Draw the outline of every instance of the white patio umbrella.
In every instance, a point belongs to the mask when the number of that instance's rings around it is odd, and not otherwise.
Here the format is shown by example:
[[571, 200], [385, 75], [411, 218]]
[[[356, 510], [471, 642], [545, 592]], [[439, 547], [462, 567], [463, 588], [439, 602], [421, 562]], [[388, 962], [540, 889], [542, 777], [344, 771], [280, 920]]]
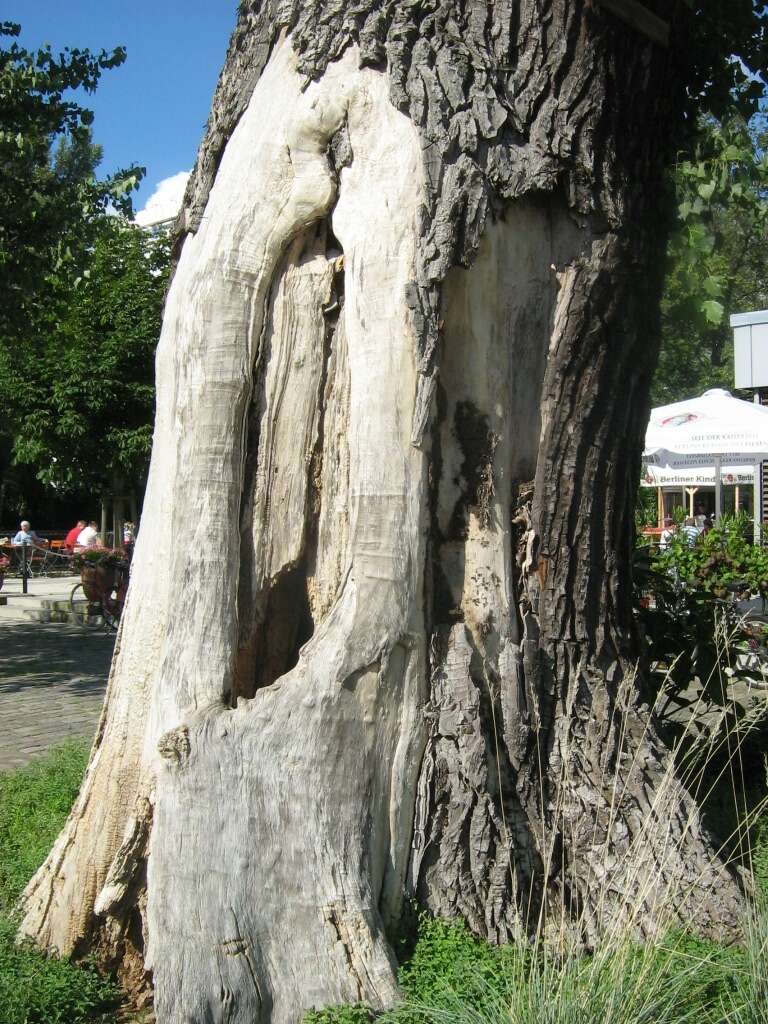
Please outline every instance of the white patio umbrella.
[[[643, 453], [645, 486], [659, 486], [663, 483], [699, 484], [714, 483], [716, 488], [716, 517], [720, 517], [723, 476], [732, 478], [726, 482], [741, 482], [740, 477], [746, 477], [758, 489], [760, 462], [768, 458], [768, 407], [734, 398], [727, 390], [711, 388], [700, 397], [652, 409]], [[759, 499], [756, 492], [754, 508], [759, 509]], [[756, 531], [759, 518], [756, 514]]]

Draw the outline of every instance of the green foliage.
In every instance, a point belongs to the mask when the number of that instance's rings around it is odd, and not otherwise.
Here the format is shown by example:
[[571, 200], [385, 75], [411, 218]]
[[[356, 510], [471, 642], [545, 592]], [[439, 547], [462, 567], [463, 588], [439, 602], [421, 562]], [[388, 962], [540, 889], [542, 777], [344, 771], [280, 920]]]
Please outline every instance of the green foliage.
[[66, 959], [46, 958], [40, 951], [28, 946], [15, 946], [15, 926], [11, 920], [0, 916], [0, 1002], [4, 1024], [81, 1024], [103, 1018], [103, 1012], [115, 1006], [117, 993], [113, 985], [99, 976], [93, 969], [76, 966]]
[[[111, 205], [130, 212], [129, 194], [144, 172], [136, 166], [98, 182], [94, 167], [101, 153], [89, 142], [93, 113], [66, 96], [77, 87], [93, 93], [103, 72], [123, 63], [127, 54], [123, 48], [92, 54], [88, 50], [68, 49], [56, 56], [48, 46], [32, 53], [16, 43], [20, 25], [0, 22], [0, 43], [10, 41], [0, 49], [0, 342], [17, 339], [42, 318], [55, 290], [54, 275], [76, 274], [91, 241], [89, 225]], [[53, 145], [58, 145], [56, 158], [52, 158]]]
[[657, 494], [655, 489], [642, 486], [638, 488], [635, 505], [635, 526], [638, 532], [647, 527], [656, 527], [658, 517]]
[[768, 66], [768, 13], [762, 0], [684, 0], [679, 5], [659, 4], [665, 16], [673, 19], [677, 32], [677, 45], [670, 51], [670, 60], [678, 77], [686, 86], [682, 114], [691, 129], [695, 131], [695, 120], [703, 109], [719, 120], [735, 111], [747, 118], [755, 113], [764, 94], [765, 70]]
[[[54, 381], [64, 387], [56, 371], [68, 368], [59, 355], [76, 326], [77, 315], [86, 316], [78, 284], [100, 270], [99, 255], [110, 232], [111, 214], [131, 212], [130, 195], [143, 176], [143, 169], [136, 166], [99, 180], [96, 173], [102, 150], [91, 139], [92, 112], [70, 98], [72, 89], [93, 93], [104, 71], [120, 66], [127, 56], [123, 48], [96, 53], [72, 48], [57, 55], [48, 46], [32, 52], [18, 45], [19, 25], [0, 22], [0, 368], [2, 421], [0, 425], [0, 479], [7, 482], [13, 460], [33, 465], [46, 484], [55, 484], [63, 494], [73, 477], [72, 463], [83, 446], [76, 441], [81, 433], [89, 434], [104, 421], [91, 424], [87, 360], [82, 363], [78, 397], [48, 396]], [[145, 353], [133, 351], [128, 340], [124, 359], [135, 358], [142, 392], [127, 395], [125, 422], [118, 422], [108, 440], [110, 461], [131, 473], [146, 459], [152, 400]], [[100, 474], [86, 474], [81, 487], [88, 488], [115, 467], [110, 466]], [[149, 307], [147, 318], [153, 317], [156, 304], [145, 294]], [[78, 355], [82, 358], [87, 339], [81, 337]], [[93, 450], [81, 452], [86, 461], [93, 458]], [[121, 410], [126, 396], [117, 388]]]
[[81, 1024], [103, 1018], [104, 1012], [116, 1004], [117, 992], [112, 984], [99, 976], [90, 965], [76, 966], [66, 959], [48, 958], [34, 947], [15, 944], [16, 926], [13, 915], [13, 907], [27, 881], [45, 857], [64, 822], [79, 788], [87, 756], [84, 744], [71, 743], [58, 748], [43, 759], [24, 769], [0, 776], [0, 1003], [4, 1024]]
[[12, 412], [16, 427], [13, 449], [15, 461], [35, 467], [39, 479], [61, 492], [114, 485], [115, 478], [135, 486], [146, 470], [151, 442], [151, 427], [154, 404], [154, 354], [160, 330], [162, 307], [170, 259], [166, 236], [150, 236], [118, 217], [103, 218], [82, 277], [60, 302], [57, 317], [44, 333], [28, 341], [23, 357], [0, 350], [0, 403]]
[[768, 595], [768, 549], [751, 543], [752, 522], [744, 513], [733, 516], [723, 516], [720, 522], [706, 533], [699, 536], [692, 546], [680, 531], [675, 534], [667, 550], [659, 553], [655, 560], [656, 569], [677, 578], [697, 590], [712, 594], [721, 599], [727, 597], [729, 588], [736, 588], [744, 597], [761, 594]]
[[494, 947], [472, 937], [463, 923], [420, 919], [419, 938], [412, 957], [401, 969], [400, 981], [407, 1001], [385, 1018], [398, 1024], [437, 1020], [503, 1021], [507, 1024], [554, 1024], [573, 1022], [612, 1024], [680, 1022], [690, 1019], [706, 1005], [720, 999], [731, 985], [729, 971], [738, 966], [738, 953], [677, 933], [642, 947], [627, 942], [611, 943], [591, 956], [518, 945]]
[[671, 154], [672, 181], [678, 217], [669, 242], [667, 272], [662, 307], [662, 345], [652, 389], [652, 405], [662, 405], [698, 394], [711, 387], [733, 388], [732, 341], [727, 314], [768, 306], [768, 283], [765, 272], [768, 261], [768, 161], [766, 155], [765, 70], [768, 65], [768, 8], [759, 0], [686, 0], [687, 9], [679, 5], [674, 17], [680, 42], [670, 52], [678, 78], [686, 83], [681, 122], [683, 130], [672, 137], [677, 151]]
[[[517, 948], [511, 945], [496, 947], [473, 936], [462, 920], [446, 921], [424, 913], [418, 918], [418, 940], [410, 956], [400, 969], [399, 982], [409, 1001], [415, 1004], [434, 1004], [448, 989], [469, 1006], [480, 1008], [487, 991], [506, 992], [511, 966], [516, 965], [521, 954]], [[407, 1012], [401, 1011], [398, 1020], [410, 1020]]]
[[680, 157], [672, 173], [679, 217], [669, 243], [668, 264], [662, 307], [662, 347], [652, 391], [653, 405], [665, 404], [702, 392], [710, 387], [733, 387], [732, 337], [727, 314], [768, 305], [768, 279], [764, 270], [768, 262], [768, 157], [766, 153], [766, 115], [757, 114], [748, 121], [733, 111], [721, 122], [705, 116], [699, 120], [699, 135], [693, 150]]
[[[653, 705], [662, 686], [668, 699], [677, 710], [695, 704], [704, 714], [714, 705], [721, 707], [730, 702], [728, 688], [732, 664], [739, 654], [747, 653], [754, 639], [749, 628], [742, 623], [737, 610], [729, 598], [734, 593], [741, 597], [768, 593], [768, 549], [751, 544], [747, 538], [752, 525], [746, 516], [725, 517], [691, 546], [682, 532], [675, 534], [667, 550], [652, 554], [650, 547], [639, 547], [635, 553], [634, 570], [636, 616], [642, 628], [646, 658], [656, 670], [646, 676], [647, 698]], [[687, 693], [694, 679], [699, 679], [702, 689], [694, 698]], [[752, 671], [743, 665], [739, 675], [746, 678]]]

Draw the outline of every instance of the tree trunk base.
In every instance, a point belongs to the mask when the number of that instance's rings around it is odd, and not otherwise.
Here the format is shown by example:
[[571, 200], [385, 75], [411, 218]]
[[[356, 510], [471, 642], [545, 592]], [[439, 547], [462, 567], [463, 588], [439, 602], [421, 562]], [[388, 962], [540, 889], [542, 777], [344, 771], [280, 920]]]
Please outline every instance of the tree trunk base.
[[606, 28], [591, 5], [569, 0], [522, 5], [515, 19], [505, 4], [348, 4], [310, 0], [304, 5], [245, 3], [189, 196], [186, 227], [157, 355], [158, 407], [150, 479], [102, 722], [81, 794], [52, 853], [25, 891], [22, 933], [52, 951], [93, 953], [145, 993], [151, 972], [158, 1024], [288, 1024], [312, 1007], [347, 1001], [387, 1007], [398, 997], [391, 937], [402, 924], [407, 896], [497, 942], [573, 932], [583, 944], [692, 921], [721, 938], [735, 935], [743, 898], [735, 879], [718, 858], [631, 685], [631, 513], [653, 353], [658, 239], [645, 227], [657, 160], [648, 127], [660, 121], [656, 52]]

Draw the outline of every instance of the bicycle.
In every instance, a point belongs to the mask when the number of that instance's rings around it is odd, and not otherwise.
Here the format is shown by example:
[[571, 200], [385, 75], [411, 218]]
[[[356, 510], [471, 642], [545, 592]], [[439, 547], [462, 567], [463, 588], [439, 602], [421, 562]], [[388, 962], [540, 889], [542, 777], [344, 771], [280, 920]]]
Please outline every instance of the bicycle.
[[97, 603], [86, 596], [85, 589], [82, 582], [78, 582], [71, 590], [69, 598], [69, 604], [70, 610], [75, 620], [80, 621], [87, 622], [90, 608]]
[[119, 563], [115, 566], [114, 585], [109, 591], [102, 592], [102, 610], [105, 622], [110, 629], [116, 631], [121, 617], [127, 593], [129, 578], [129, 563], [127, 561]]
[[[112, 566], [113, 571], [85, 584], [81, 581], [72, 588], [69, 600], [70, 609], [74, 616], [87, 622], [89, 610], [93, 605], [100, 604], [104, 624], [110, 629], [116, 632], [121, 617], [129, 583], [129, 562], [121, 561]], [[97, 597], [93, 596], [95, 587]]]

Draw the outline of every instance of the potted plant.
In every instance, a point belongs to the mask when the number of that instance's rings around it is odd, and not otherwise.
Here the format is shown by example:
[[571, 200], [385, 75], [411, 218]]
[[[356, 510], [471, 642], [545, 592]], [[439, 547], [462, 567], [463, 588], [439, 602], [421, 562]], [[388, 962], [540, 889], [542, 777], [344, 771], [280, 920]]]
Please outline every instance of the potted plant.
[[77, 553], [73, 560], [73, 566], [80, 571], [82, 585], [86, 598], [90, 601], [100, 601], [114, 589], [116, 567], [125, 560], [124, 551], [98, 548], [90, 548]]
[[4, 582], [4, 573], [10, 562], [7, 556], [0, 554], [0, 589], [2, 589]]

